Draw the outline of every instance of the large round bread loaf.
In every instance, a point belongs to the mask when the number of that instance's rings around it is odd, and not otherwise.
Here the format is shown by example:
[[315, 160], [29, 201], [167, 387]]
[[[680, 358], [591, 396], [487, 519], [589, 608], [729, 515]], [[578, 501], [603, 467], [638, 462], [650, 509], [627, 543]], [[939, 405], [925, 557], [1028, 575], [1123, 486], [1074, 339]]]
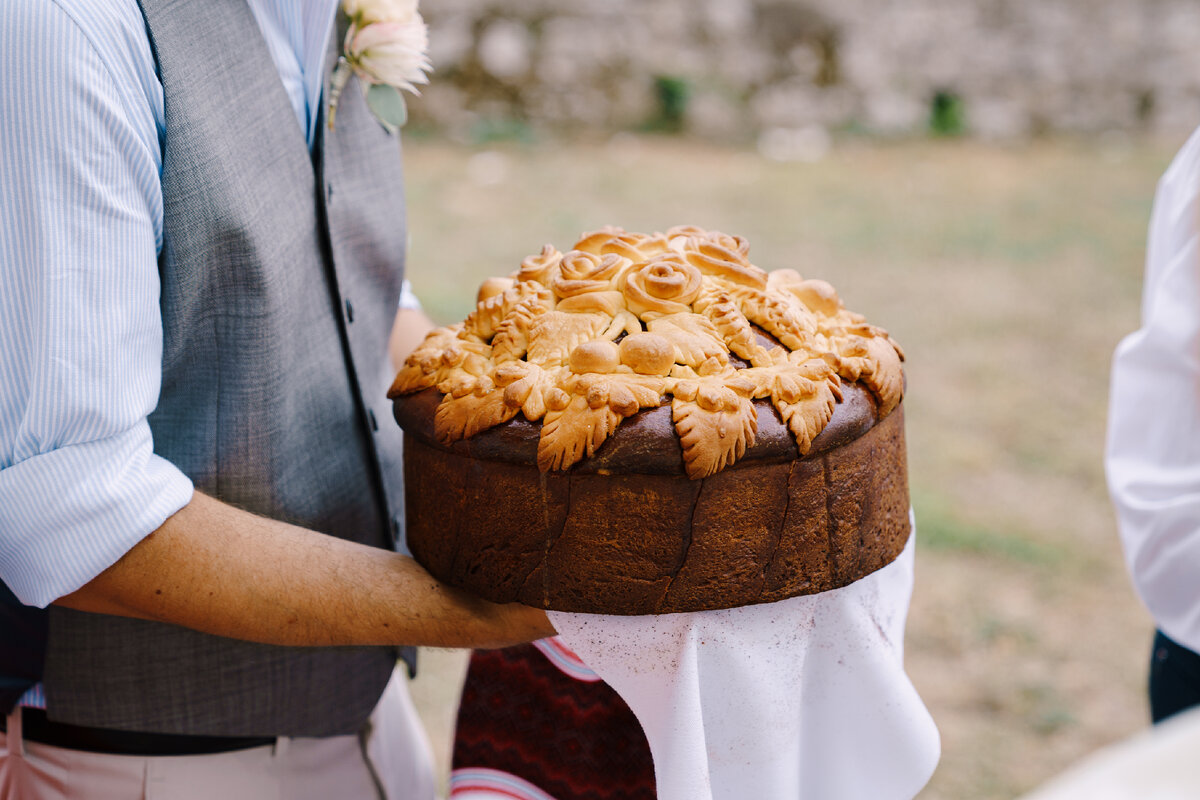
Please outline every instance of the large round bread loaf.
[[[482, 294], [478, 310], [463, 326], [436, 331], [401, 372], [392, 391], [396, 421], [405, 429], [406, 539], [414, 557], [437, 578], [496, 602], [516, 602], [563, 611], [629, 615], [717, 609], [768, 602], [842, 587], [888, 564], [902, 551], [910, 533], [899, 350], [884, 332], [844, 309], [829, 285], [783, 275], [781, 287], [745, 288], [757, 269], [732, 247], [717, 253], [741, 271], [730, 276], [710, 267], [714, 250], [705, 248], [699, 288], [682, 315], [675, 307], [655, 307], [626, 280], [642, 266], [628, 241], [644, 248], [647, 236], [608, 229], [585, 238], [566, 256], [542, 251], [537, 268], [594, 248], [597, 274], [618, 237], [626, 255], [608, 287], [597, 277], [581, 311], [558, 273], [530, 288], [519, 273]], [[558, 348], [537, 339], [555, 313], [577, 329], [584, 313], [600, 317], [589, 333]], [[681, 258], [685, 279], [691, 252], [723, 237], [687, 227], [659, 235]], [[712, 329], [723, 348], [688, 337]], [[627, 319], [623, 331], [605, 323], [597, 307], [610, 310], [609, 321]], [[516, 318], [525, 328], [515, 334], [503, 327]], [[489, 304], [498, 308], [488, 321], [479, 319]], [[642, 273], [658, 268], [653, 251]], [[666, 361], [653, 354], [667, 340]]]

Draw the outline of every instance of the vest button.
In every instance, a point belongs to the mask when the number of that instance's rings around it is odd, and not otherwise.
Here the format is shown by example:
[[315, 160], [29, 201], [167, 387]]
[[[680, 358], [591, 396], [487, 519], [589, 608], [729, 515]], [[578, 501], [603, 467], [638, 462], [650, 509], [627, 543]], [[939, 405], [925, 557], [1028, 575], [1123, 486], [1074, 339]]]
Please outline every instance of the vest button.
[[354, 322], [353, 307], [349, 299], [345, 299], [344, 303], [346, 318], [348, 323]]
[[326, 189], [327, 205], [331, 204], [334, 194], [334, 189], [332, 184], [327, 184]]
[[377, 422], [376, 417], [371, 409], [368, 409], [367, 412], [368, 420], [371, 428], [373, 432], [378, 432], [379, 428]]

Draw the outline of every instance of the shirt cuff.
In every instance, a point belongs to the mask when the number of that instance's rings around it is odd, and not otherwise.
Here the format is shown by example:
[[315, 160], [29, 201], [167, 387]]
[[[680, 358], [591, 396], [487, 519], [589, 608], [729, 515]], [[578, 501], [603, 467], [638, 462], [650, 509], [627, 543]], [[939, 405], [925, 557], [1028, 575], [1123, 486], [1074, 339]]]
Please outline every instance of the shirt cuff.
[[153, 453], [150, 427], [144, 422], [135, 428], [104, 440], [73, 444], [37, 455], [0, 470], [0, 577], [23, 603], [43, 608], [61, 596], [74, 592], [112, 564], [187, 503], [192, 498], [193, 484], [178, 468]]
[[423, 308], [419, 298], [413, 293], [411, 285], [406, 278], [402, 283], [401, 291], [399, 301], [399, 308], [409, 310], [422, 310]]

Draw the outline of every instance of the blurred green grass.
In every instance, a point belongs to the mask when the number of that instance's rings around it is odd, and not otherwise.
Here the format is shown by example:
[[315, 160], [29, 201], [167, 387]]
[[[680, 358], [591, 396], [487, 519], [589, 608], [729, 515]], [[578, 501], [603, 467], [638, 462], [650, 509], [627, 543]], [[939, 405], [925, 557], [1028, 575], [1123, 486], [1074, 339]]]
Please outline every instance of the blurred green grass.
[[992, 558], [998, 558], [1021, 564], [1052, 567], [1060, 565], [1072, 555], [1059, 545], [1037, 540], [1036, 534], [966, 521], [954, 513], [940, 497], [914, 493], [911, 499], [915, 511], [919, 516], [919, 541], [923, 549], [953, 553], [966, 553]]
[[765, 270], [786, 267], [833, 282], [848, 306], [888, 329], [908, 352], [906, 407], [911, 489], [918, 522], [918, 580], [909, 622], [908, 669], [942, 730], [944, 759], [923, 798], [1007, 798], [1029, 789], [1080, 756], [1144, 725], [1143, 664], [1150, 624], [1127, 585], [1103, 478], [1102, 456], [1109, 358], [1119, 338], [1136, 327], [1146, 230], [1155, 184], [1181, 141], [1051, 140], [1006, 147], [961, 140], [877, 142], [848, 138], [819, 163], [777, 163], [747, 152], [663, 137], [622, 135], [605, 142], [495, 144], [478, 151], [419, 138], [406, 145], [411, 281], [434, 319], [443, 324], [465, 317], [481, 279], [510, 272], [548, 241], [565, 250], [582, 232], [610, 224], [643, 232], [689, 223], [744, 236], [751, 242], [751, 259]]

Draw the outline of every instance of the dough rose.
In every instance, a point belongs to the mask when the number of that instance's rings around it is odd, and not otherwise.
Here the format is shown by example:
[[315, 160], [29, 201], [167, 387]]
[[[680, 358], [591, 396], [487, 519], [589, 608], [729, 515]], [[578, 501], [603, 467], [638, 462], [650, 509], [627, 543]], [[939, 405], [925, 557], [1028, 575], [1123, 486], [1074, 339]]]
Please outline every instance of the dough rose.
[[521, 263], [517, 276], [519, 282], [534, 281], [547, 286], [551, 285], [553, 277], [557, 272], [564, 255], [551, 244], [545, 244], [540, 254], [527, 256]]
[[646, 315], [657, 316], [690, 311], [692, 302], [697, 298], [702, 286], [702, 276], [699, 270], [675, 254], [666, 254], [655, 258], [640, 267], [625, 274], [621, 287], [630, 311], [644, 319]]
[[575, 249], [601, 255], [612, 253], [627, 257], [638, 264], [668, 250], [668, 238], [662, 234], [631, 233], [616, 227], [606, 227], [583, 236], [575, 245]]
[[567, 298], [591, 292], [607, 291], [616, 288], [623, 273], [632, 263], [629, 259], [615, 254], [598, 255], [573, 249], [563, 256], [560, 265], [558, 275], [554, 277], [552, 287], [558, 298]]

